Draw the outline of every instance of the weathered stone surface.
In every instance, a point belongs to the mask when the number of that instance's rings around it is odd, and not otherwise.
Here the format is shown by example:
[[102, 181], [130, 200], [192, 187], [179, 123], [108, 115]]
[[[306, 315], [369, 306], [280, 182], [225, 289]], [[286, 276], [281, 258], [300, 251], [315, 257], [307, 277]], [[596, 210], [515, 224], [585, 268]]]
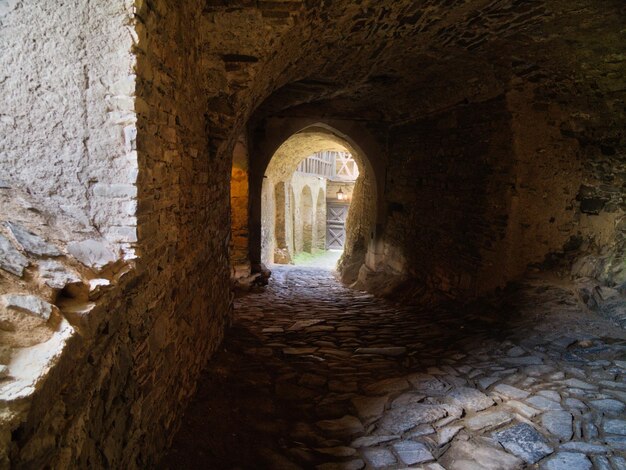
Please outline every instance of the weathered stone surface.
[[626, 420], [616, 419], [606, 419], [603, 424], [603, 428], [605, 433], [613, 434], [626, 435]]
[[408, 376], [408, 379], [413, 386], [420, 392], [429, 395], [443, 395], [451, 387], [447, 384], [446, 384], [430, 374], [414, 374]]
[[465, 427], [462, 425], [451, 425], [446, 427], [439, 429], [437, 435], [437, 443], [441, 446], [446, 444], [452, 440], [457, 433]]
[[478, 384], [479, 384], [481, 388], [486, 389], [491, 385], [495, 383], [500, 380], [500, 377], [495, 376], [491, 376], [489, 377], [485, 377], [478, 380]]
[[611, 465], [607, 457], [601, 456], [593, 456], [592, 455], [591, 460], [593, 464], [597, 470], [612, 470], [612, 469]]
[[573, 430], [573, 419], [571, 413], [564, 411], [549, 411], [542, 414], [541, 419], [542, 426], [552, 434], [559, 438], [562, 441], [566, 441], [572, 438]]
[[437, 463], [431, 463], [423, 465], [420, 467], [424, 470], [445, 470], [444, 467], [443, 467]]
[[537, 394], [548, 399], [556, 402], [560, 402], [561, 400], [561, 395], [557, 392], [553, 390], [541, 390], [537, 392]]
[[481, 392], [475, 389], [467, 387], [461, 387], [450, 390], [446, 396], [455, 404], [462, 407], [467, 410], [475, 412], [483, 410], [495, 404], [493, 400]]
[[288, 329], [290, 331], [298, 331], [303, 330], [311, 326], [319, 324], [324, 322], [324, 320], [320, 319], [311, 319], [309, 320], [303, 320], [297, 321], [291, 325]]
[[[542, 429], [542, 414], [553, 411], [574, 414], [582, 427], [576, 431], [587, 438], [587, 426], [603, 417], [582, 408], [570, 409], [566, 401], [568, 387], [560, 382], [569, 378], [585, 376], [578, 365], [573, 366], [566, 351], [559, 345], [552, 346], [549, 340], [534, 330], [520, 329], [522, 335], [543, 344], [545, 354], [551, 357], [549, 368], [532, 370], [535, 375], [526, 375], [526, 368], [513, 368], [501, 363], [501, 343], [495, 341], [486, 345], [475, 355], [446, 353], [454, 362], [454, 366], [445, 363], [425, 368], [419, 362], [416, 367], [430, 372], [393, 377], [408, 380], [410, 389], [395, 391], [395, 380], [380, 382], [390, 375], [390, 368], [404, 368], [412, 356], [360, 357], [351, 354], [332, 358], [332, 366], [313, 357], [281, 354], [273, 356], [274, 365], [266, 365], [267, 358], [244, 354], [236, 369], [228, 359], [215, 365], [215, 371], [236, 370], [230, 382], [236, 389], [246, 380], [246, 371], [268, 370], [277, 376], [269, 380], [302, 385], [305, 380], [317, 394], [317, 398], [283, 401], [277, 396], [276, 411], [288, 406], [296, 414], [313, 412], [321, 419], [335, 419], [350, 413], [362, 418], [363, 430], [353, 436], [334, 434], [318, 427], [279, 435], [286, 440], [292, 439], [301, 444], [287, 444], [291, 447], [307, 445], [312, 449], [343, 447], [352, 438], [352, 449], [376, 448], [390, 450], [398, 460], [391, 468], [405, 465], [393, 445], [408, 442], [421, 442], [443, 464], [447, 454], [457, 442], [468, 442], [473, 450], [480, 451], [484, 447], [502, 451], [501, 444], [485, 436], [519, 424], [512, 421], [518, 418]], [[434, 333], [418, 326], [416, 311], [408, 312], [405, 318], [397, 305], [386, 310], [386, 301], [369, 298], [359, 300], [359, 308], [352, 313], [338, 312], [329, 307], [323, 298], [315, 301], [316, 308], [312, 310], [311, 289], [326, 292], [324, 277], [299, 267], [276, 269], [279, 278], [268, 285], [269, 298], [264, 300], [264, 294], [253, 294], [237, 300], [239, 319], [234, 327], [250, 329], [252, 337], [231, 336], [226, 346], [231, 358], [238, 347], [246, 350], [264, 345], [279, 352], [286, 347], [354, 350], [359, 341], [370, 343], [374, 335], [361, 339], [364, 329], [350, 326], [391, 317], [402, 325], [375, 334], [381, 339], [420, 345], [428, 350], [441, 340], [441, 332]], [[561, 399], [568, 410], [540, 410], [524, 403], [532, 397], [519, 400], [507, 400], [480, 412], [465, 412], [459, 405], [445, 402], [447, 384], [456, 380], [471, 384], [486, 372], [523, 391], [533, 390], [534, 396], [559, 407]], [[287, 331], [256, 335], [271, 325], [293, 325], [294, 314], [303, 320], [307, 318], [321, 319], [335, 329], [320, 332], [303, 329], [296, 332]], [[413, 406], [441, 407], [443, 411], [427, 418], [428, 424], [417, 424], [424, 416], [410, 417]], [[622, 354], [617, 342], [601, 353], [608, 358], [606, 363], [591, 366], [590, 377], [598, 368], [612, 367], [610, 359]], [[306, 468], [324, 462], [321, 453], [312, 450], [301, 463]], [[577, 400], [582, 404], [598, 398], [595, 391], [578, 389]], [[560, 447], [559, 438], [546, 430], [545, 435], [549, 447], [569, 452], [574, 450]], [[383, 389], [392, 388], [383, 395], [365, 395], [365, 387], [379, 383]], [[497, 463], [476, 463], [472, 454], [463, 465], [485, 468], [489, 464], [498, 469]], [[375, 412], [357, 414], [359, 400], [364, 405], [373, 405]], [[419, 361], [439, 357], [439, 353], [420, 352]], [[305, 307], [285, 306], [286, 299], [299, 299]], [[251, 397], [263, 393], [262, 386], [250, 388]], [[341, 299], [354, 298], [349, 290], [341, 290]], [[386, 417], [396, 428], [392, 431], [384, 427]], [[619, 449], [619, 441], [602, 447]], [[280, 426], [275, 423], [262, 428], [268, 431]], [[542, 328], [533, 315], [530, 325]], [[252, 423], [260, 419], [253, 413], [247, 420]], [[383, 405], [390, 408], [377, 419]], [[505, 461], [499, 468], [508, 469], [510, 461]], [[528, 464], [515, 460], [521, 467]], [[283, 272], [290, 273], [282, 281]], [[439, 317], [444, 320], [446, 315], [440, 312]], [[291, 283], [298, 287], [284, 288]], [[400, 389], [407, 386], [400, 380]], [[398, 413], [389, 419], [389, 412]], [[205, 380], [210, 383], [210, 373]], [[612, 390], [619, 389], [602, 385]]]
[[420, 424], [427, 424], [446, 416], [447, 412], [443, 407], [434, 405], [415, 404], [405, 409], [395, 409], [387, 411], [379, 423], [378, 423], [381, 428], [386, 430], [393, 434], [398, 434], [408, 430]]
[[526, 398], [531, 394], [525, 390], [521, 390], [515, 387], [505, 384], [499, 384], [493, 388], [494, 391], [503, 396], [509, 399], [517, 399], [517, 400]]
[[344, 436], [349, 436], [363, 431], [363, 426], [357, 417], [346, 415], [341, 418], [333, 420], [326, 420], [318, 421], [316, 424], [320, 429], [333, 435]]
[[493, 434], [493, 437], [506, 449], [529, 464], [533, 464], [555, 451], [548, 444], [544, 437], [540, 434], [531, 426], [525, 423], [522, 423], [511, 427]]
[[338, 463], [328, 463], [319, 465], [314, 468], [321, 470], [362, 470], [365, 466], [365, 462], [360, 459], [354, 459], [354, 460]]
[[493, 428], [508, 423], [513, 420], [513, 416], [511, 413], [504, 411], [488, 411], [477, 414], [466, 420], [466, 424], [469, 429], [477, 431], [487, 428]]
[[531, 365], [524, 368], [525, 373], [529, 375], [534, 377], [544, 375], [549, 373], [553, 371], [554, 367], [547, 365]]
[[409, 431], [406, 436], [410, 438], [414, 438], [432, 434], [434, 434], [435, 430], [433, 426], [427, 424], [423, 424], [417, 426]]
[[382, 443], [394, 440], [401, 437], [398, 435], [376, 435], [372, 436], [366, 436], [358, 438], [351, 443], [351, 446], [355, 448], [366, 447], [370, 447]]
[[374, 354], [386, 356], [398, 356], [402, 355], [406, 353], [406, 347], [395, 347], [375, 348], [369, 347], [371, 348], [357, 348], [354, 353], [361, 354]]
[[595, 409], [601, 412], [610, 416], [621, 416], [626, 409], [626, 404], [618, 400], [612, 399], [600, 399], [596, 400], [589, 401], [590, 406]]
[[352, 399], [352, 403], [356, 409], [358, 416], [362, 419], [378, 418], [382, 415], [386, 404], [388, 400], [388, 396], [378, 397], [370, 397], [360, 396]]
[[567, 452], [560, 452], [548, 460], [544, 463], [542, 463], [540, 468], [547, 470], [591, 470], [592, 465], [588, 458], [583, 454]]
[[6, 224], [9, 229], [17, 241], [26, 252], [34, 255], [43, 256], [60, 256], [61, 252], [53, 245], [47, 242], [42, 238], [30, 232], [15, 222], [7, 222]]
[[303, 347], [301, 348], [285, 348], [283, 349], [283, 353], [287, 355], [298, 355], [311, 354], [317, 351], [319, 349], [315, 347]]
[[348, 457], [352, 456], [356, 454], [356, 450], [351, 447], [337, 446], [339, 447], [320, 448], [316, 448], [315, 451], [325, 455], [328, 455], [336, 457]]
[[46, 285], [56, 289], [61, 289], [70, 283], [80, 282], [80, 278], [75, 272], [69, 269], [63, 264], [54, 260], [43, 260], [38, 263], [39, 274], [44, 281]]
[[588, 454], [601, 454], [606, 453], [608, 449], [603, 445], [584, 442], [578, 441], [572, 441], [562, 444], [560, 447], [561, 450], [580, 452]]
[[582, 435], [584, 439], [588, 441], [596, 439], [598, 436], [598, 429], [593, 423], [585, 421], [582, 425]]
[[559, 403], [541, 396], [533, 396], [525, 400], [526, 403], [540, 410], [562, 410], [562, 406]]
[[86, 266], [96, 268], [100, 268], [116, 260], [116, 256], [104, 242], [96, 240], [86, 240], [79, 242], [75, 242], [68, 244], [67, 248], [69, 253], [80, 262]]
[[542, 359], [536, 356], [524, 356], [522, 357], [518, 357], [504, 358], [503, 361], [509, 364], [519, 366], [523, 366], [540, 365], [544, 362]]
[[533, 418], [535, 416], [540, 413], [539, 411], [521, 402], [514, 400], [507, 401], [506, 406], [510, 408], [523, 417], [527, 419]]
[[354, 392], [358, 391], [358, 385], [356, 381], [351, 381], [347, 382], [336, 380], [332, 380], [328, 382], [328, 389], [334, 392], [345, 393]]
[[390, 466], [396, 464], [396, 459], [392, 452], [387, 449], [383, 448], [368, 448], [361, 451], [366, 460], [368, 461], [372, 468], [381, 468]]
[[605, 442], [608, 447], [617, 451], [626, 452], [626, 436], [620, 435], [606, 435], [605, 438]]
[[21, 277], [25, 268], [29, 265], [29, 260], [18, 251], [7, 238], [0, 234], [0, 268], [6, 271]]
[[493, 470], [516, 469], [521, 468], [523, 463], [520, 459], [501, 450], [491, 447], [479, 445], [464, 441], [455, 441], [440, 460], [441, 464], [448, 470], [464, 470], [470, 468]]
[[395, 399], [393, 401], [391, 405], [392, 408], [402, 407], [421, 402], [425, 398], [425, 394], [411, 392], [407, 392], [402, 394]]
[[7, 308], [30, 314], [41, 318], [48, 321], [53, 310], [53, 306], [47, 302], [36, 296], [30, 295], [5, 294], [1, 298], [2, 302]]
[[596, 386], [576, 378], [572, 378], [564, 381], [562, 383], [570, 387], [574, 388], [578, 388], [588, 390], [594, 390], [598, 388]]
[[434, 460], [434, 458], [426, 446], [422, 443], [410, 441], [405, 441], [403, 442], [393, 443], [393, 448], [405, 465], [413, 465], [421, 463], [425, 463]]
[[386, 379], [366, 386], [365, 389], [368, 393], [375, 394], [384, 394], [388, 393], [393, 392], [403, 391], [409, 388], [409, 384], [406, 379], [402, 378], [393, 378], [389, 379]]

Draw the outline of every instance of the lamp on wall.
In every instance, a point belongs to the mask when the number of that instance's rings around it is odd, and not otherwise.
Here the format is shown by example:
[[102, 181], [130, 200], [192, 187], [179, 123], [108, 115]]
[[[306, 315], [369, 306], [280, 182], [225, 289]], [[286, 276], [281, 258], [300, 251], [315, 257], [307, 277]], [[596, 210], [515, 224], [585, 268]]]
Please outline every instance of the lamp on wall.
[[340, 187], [339, 191], [336, 193], [337, 199], [341, 201], [345, 199], [345, 195]]

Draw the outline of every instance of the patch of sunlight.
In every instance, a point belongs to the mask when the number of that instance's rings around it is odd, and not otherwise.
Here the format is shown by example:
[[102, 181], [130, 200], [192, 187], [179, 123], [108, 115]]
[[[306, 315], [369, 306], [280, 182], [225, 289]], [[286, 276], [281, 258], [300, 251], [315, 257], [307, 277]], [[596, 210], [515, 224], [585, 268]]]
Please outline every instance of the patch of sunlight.
[[342, 251], [336, 250], [314, 250], [313, 253], [309, 253], [305, 252], [297, 254], [294, 258], [294, 264], [300, 266], [316, 267], [330, 269], [335, 269], [338, 261], [342, 254]]

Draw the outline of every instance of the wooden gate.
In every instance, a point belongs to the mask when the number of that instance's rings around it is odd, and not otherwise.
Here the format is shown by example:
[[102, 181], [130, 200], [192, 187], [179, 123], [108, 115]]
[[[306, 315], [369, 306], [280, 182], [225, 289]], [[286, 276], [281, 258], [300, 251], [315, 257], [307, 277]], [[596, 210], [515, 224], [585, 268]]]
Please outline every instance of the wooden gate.
[[343, 250], [346, 236], [345, 225], [349, 204], [334, 202], [328, 202], [327, 205], [326, 241], [326, 249], [333, 250]]

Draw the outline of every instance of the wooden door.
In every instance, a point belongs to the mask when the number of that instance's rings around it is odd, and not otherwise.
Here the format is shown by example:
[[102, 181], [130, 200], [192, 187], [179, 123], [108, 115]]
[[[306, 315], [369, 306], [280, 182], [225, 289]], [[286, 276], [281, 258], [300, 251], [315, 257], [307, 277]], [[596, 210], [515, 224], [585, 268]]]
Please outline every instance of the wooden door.
[[346, 235], [345, 228], [345, 223], [348, 211], [349, 205], [350, 204], [334, 202], [328, 202], [327, 205], [326, 241], [326, 249], [333, 250], [342, 250], [344, 247]]

